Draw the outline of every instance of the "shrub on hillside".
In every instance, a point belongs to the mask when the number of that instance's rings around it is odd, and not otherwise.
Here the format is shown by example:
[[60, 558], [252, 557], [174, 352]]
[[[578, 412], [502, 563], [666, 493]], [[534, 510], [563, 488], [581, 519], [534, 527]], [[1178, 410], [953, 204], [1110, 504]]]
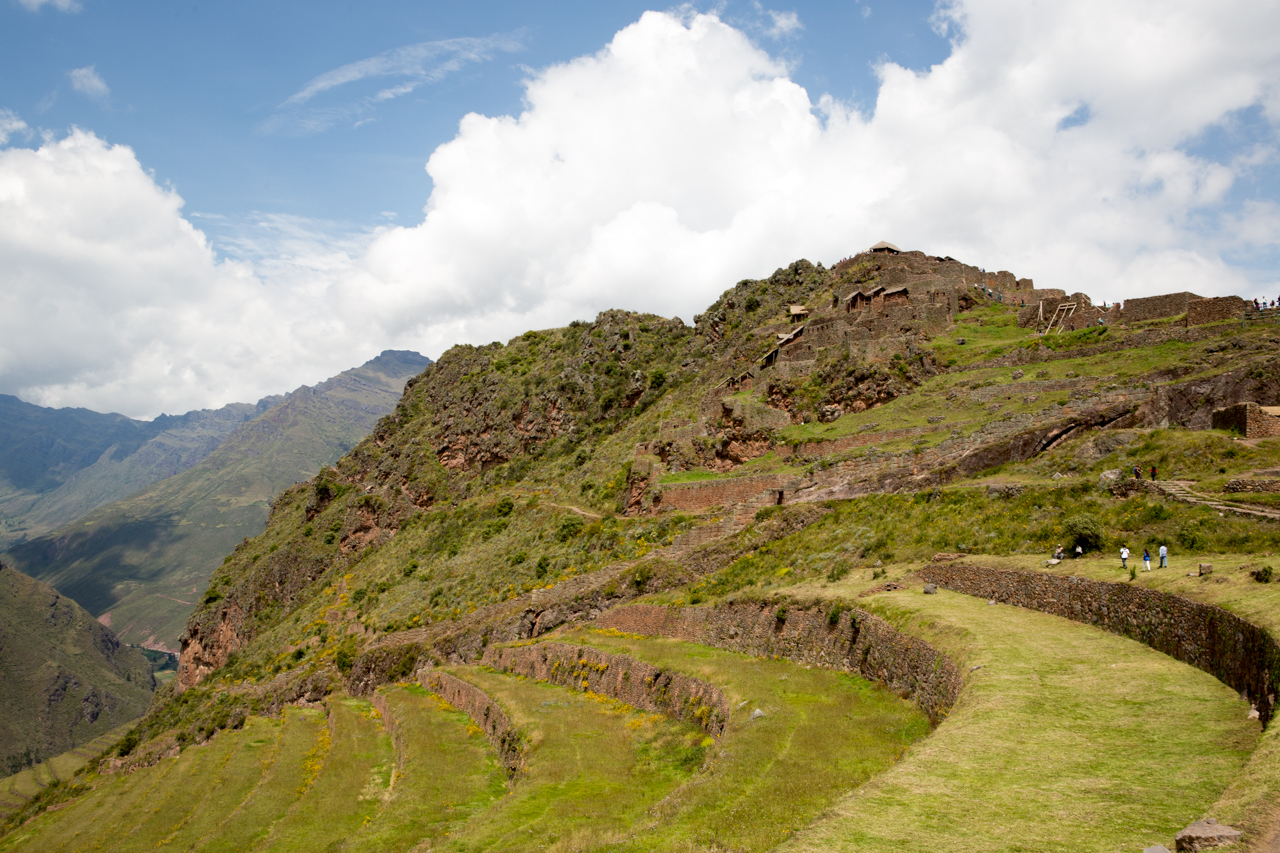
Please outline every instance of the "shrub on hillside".
[[1102, 527], [1095, 517], [1088, 515], [1077, 515], [1067, 518], [1064, 524], [1064, 536], [1067, 540], [1068, 548], [1073, 549], [1078, 545], [1086, 552], [1102, 550], [1105, 540]]

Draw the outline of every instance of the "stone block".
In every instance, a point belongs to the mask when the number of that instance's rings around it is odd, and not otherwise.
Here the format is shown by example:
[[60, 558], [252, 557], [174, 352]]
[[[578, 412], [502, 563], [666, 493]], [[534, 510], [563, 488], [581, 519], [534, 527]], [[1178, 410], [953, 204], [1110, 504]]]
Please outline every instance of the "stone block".
[[1191, 853], [1234, 843], [1240, 839], [1242, 835], [1240, 831], [1226, 825], [1220, 824], [1212, 817], [1192, 824], [1175, 836], [1175, 844], [1177, 853]]

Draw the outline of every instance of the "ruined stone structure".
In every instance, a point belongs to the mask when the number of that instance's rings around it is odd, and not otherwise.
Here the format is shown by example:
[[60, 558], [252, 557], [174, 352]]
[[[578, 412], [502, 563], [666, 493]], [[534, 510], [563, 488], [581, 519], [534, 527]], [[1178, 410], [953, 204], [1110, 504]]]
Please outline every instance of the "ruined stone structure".
[[[1018, 326], [1024, 328], [1035, 328], [1040, 332], [1059, 331], [1071, 331], [1101, 324], [1111, 324], [1117, 322], [1119, 313], [1115, 306], [1105, 310], [1095, 306], [1089, 296], [1081, 292], [1067, 296], [1061, 290], [1027, 303], [1018, 313]], [[1033, 293], [1049, 293], [1049, 291], [1033, 291]]]
[[1232, 430], [1238, 432], [1246, 438], [1275, 437], [1280, 435], [1280, 407], [1263, 407], [1254, 402], [1245, 402], [1214, 410], [1212, 417], [1212, 429]]
[[913, 335], [933, 335], [946, 329], [952, 322], [963, 294], [971, 288], [984, 286], [1001, 292], [1032, 289], [1031, 279], [1018, 280], [1009, 272], [990, 274], [948, 258], [931, 257], [917, 251], [904, 252], [880, 246], [837, 264], [833, 271], [835, 282], [830, 305], [820, 313], [813, 311], [808, 323], [780, 336], [777, 348], [766, 355], [760, 366], [767, 368], [790, 363], [813, 361], [825, 351], [851, 351], [869, 360], [886, 357], [897, 351], [893, 340]]
[[1132, 323], [1165, 318], [1187, 313], [1191, 301], [1203, 298], [1190, 292], [1177, 292], [1157, 296], [1129, 299], [1124, 301], [1120, 314], [1120, 322]]
[[1140, 641], [1161, 652], [1204, 671], [1247, 696], [1265, 726], [1274, 714], [1277, 686], [1280, 682], [1280, 647], [1267, 631], [1221, 608], [1137, 586], [1033, 572], [1008, 571], [964, 565], [937, 563], [924, 567], [919, 574], [923, 580], [959, 592], [1057, 615]]
[[1187, 304], [1187, 325], [1192, 326], [1232, 319], [1239, 319], [1247, 308], [1245, 300], [1237, 296], [1224, 296], [1192, 300]]
[[597, 626], [651, 636], [669, 637], [760, 657], [781, 657], [804, 664], [851, 672], [909, 695], [936, 726], [945, 717], [958, 697], [963, 681], [954, 662], [924, 641], [905, 635], [877, 616], [857, 609], [846, 610], [840, 605], [801, 607], [790, 601], [726, 603], [711, 607], [670, 607], [638, 605], [615, 608], [598, 617]]

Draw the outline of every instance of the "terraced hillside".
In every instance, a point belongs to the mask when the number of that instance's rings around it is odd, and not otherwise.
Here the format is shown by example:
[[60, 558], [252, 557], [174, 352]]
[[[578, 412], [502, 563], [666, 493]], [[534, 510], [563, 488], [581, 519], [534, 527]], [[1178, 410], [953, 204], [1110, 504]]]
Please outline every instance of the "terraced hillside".
[[[1090, 315], [1109, 324], [1048, 332], [1024, 303], [1068, 299], [946, 258], [878, 252], [858, 255], [829, 270], [804, 261], [729, 290], [694, 325], [621, 312], [488, 346], [451, 349], [349, 455], [275, 499], [266, 530], [229, 553], [185, 630], [179, 674], [138, 727], [102, 762], [14, 814], [0, 848], [18, 850], [171, 847], [175, 849], [1133, 850], [1161, 843], [1204, 816], [1236, 826], [1257, 851], [1276, 840], [1280, 774], [1273, 719], [1280, 655], [1276, 568], [1280, 529], [1269, 491], [1280, 476], [1280, 441], [1211, 430], [1214, 408], [1247, 400], [1273, 405], [1280, 391], [1275, 328], [1184, 303], [1177, 316], [1139, 305]], [[1120, 567], [1117, 549], [1170, 548], [1170, 567]], [[1058, 543], [1081, 558], [1047, 562]]]

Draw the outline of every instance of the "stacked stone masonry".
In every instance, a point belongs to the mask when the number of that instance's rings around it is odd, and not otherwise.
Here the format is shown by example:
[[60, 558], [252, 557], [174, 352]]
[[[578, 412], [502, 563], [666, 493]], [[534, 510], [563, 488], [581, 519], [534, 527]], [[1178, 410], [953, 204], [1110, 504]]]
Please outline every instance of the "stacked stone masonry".
[[1136, 586], [1034, 572], [1019, 572], [961, 565], [931, 564], [918, 573], [923, 580], [954, 591], [1057, 615], [1140, 641], [1165, 654], [1203, 670], [1249, 698], [1265, 726], [1274, 714], [1277, 685], [1280, 681], [1280, 647], [1267, 631], [1221, 608]]
[[1193, 300], [1188, 303], [1187, 310], [1187, 326], [1201, 325], [1227, 320], [1240, 320], [1246, 308], [1245, 300], [1237, 296], [1225, 296]]
[[959, 670], [949, 658], [918, 638], [905, 635], [880, 618], [859, 609], [845, 610], [835, 603], [826, 609], [751, 602], [687, 608], [638, 605], [616, 608], [599, 616], [596, 626], [645, 635], [673, 638], [759, 657], [780, 657], [808, 665], [855, 673], [912, 697], [935, 725], [945, 718], [963, 686]]
[[486, 693], [477, 687], [448, 673], [431, 671], [420, 673], [420, 682], [422, 686], [439, 696], [451, 705], [467, 714], [478, 727], [482, 729], [497, 752], [501, 761], [509, 776], [515, 777], [524, 769], [526, 742], [521, 732], [515, 728], [501, 706]]
[[1255, 402], [1245, 402], [1214, 410], [1212, 417], [1212, 429], [1236, 431], [1246, 438], [1276, 437], [1280, 435], [1280, 417], [1270, 414]]
[[719, 480], [664, 486], [661, 492], [661, 507], [697, 513], [712, 507], [724, 507], [746, 502], [770, 490], [783, 489], [796, 478], [792, 475], [765, 475], [763, 476], [728, 478]]
[[693, 677], [665, 670], [623, 655], [610, 654], [590, 647], [548, 642], [514, 647], [490, 647], [485, 654], [482, 663], [505, 673], [513, 673], [577, 690], [589, 691], [616, 699], [634, 707], [657, 712], [695, 724], [711, 735], [718, 737], [724, 734], [729, 714], [728, 703], [720, 688]]
[[1119, 320], [1124, 323], [1133, 323], [1165, 318], [1187, 313], [1191, 300], [1199, 300], [1203, 298], [1190, 292], [1178, 292], [1156, 296], [1124, 300]]
[[1280, 493], [1280, 480], [1274, 479], [1232, 479], [1227, 482], [1223, 488], [1223, 492], [1234, 493]]

